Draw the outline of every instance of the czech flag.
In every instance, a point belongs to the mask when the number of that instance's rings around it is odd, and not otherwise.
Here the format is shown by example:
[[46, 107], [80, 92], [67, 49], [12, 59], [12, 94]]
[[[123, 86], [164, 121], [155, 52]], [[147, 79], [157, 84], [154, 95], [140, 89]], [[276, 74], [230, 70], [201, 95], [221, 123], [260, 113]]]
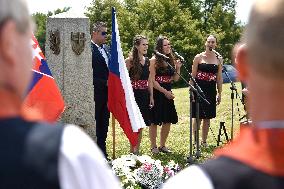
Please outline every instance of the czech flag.
[[115, 10], [116, 9], [112, 8], [112, 33], [111, 56], [111, 60], [109, 64], [109, 72], [110, 70], [108, 81], [108, 106], [109, 110], [119, 122], [121, 127], [132, 145], [132, 146], [136, 146], [138, 142], [139, 129], [146, 127], [144, 120], [137, 104], [135, 100], [133, 91], [130, 79], [123, 55], [121, 46], [119, 33]]
[[39, 113], [42, 120], [43, 121], [53, 122], [57, 120], [65, 108], [64, 101], [59, 90], [55, 81], [50, 71], [45, 58], [39, 46], [38, 42], [33, 35], [31, 41], [32, 45], [33, 61], [33, 70], [32, 68], [33, 75], [33, 79], [29, 87], [26, 98], [24, 102], [24, 110], [27, 111], [35, 112]]

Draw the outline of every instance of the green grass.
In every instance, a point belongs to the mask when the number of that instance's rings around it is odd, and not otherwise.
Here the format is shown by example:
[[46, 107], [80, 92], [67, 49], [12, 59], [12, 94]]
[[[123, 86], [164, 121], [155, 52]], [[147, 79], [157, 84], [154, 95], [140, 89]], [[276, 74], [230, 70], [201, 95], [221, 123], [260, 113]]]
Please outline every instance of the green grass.
[[[140, 150], [140, 154], [146, 154], [151, 156], [155, 159], [159, 159], [166, 164], [169, 160], [173, 160], [178, 163], [183, 167], [187, 165], [186, 160], [189, 154], [189, 99], [188, 88], [181, 88], [179, 89], [174, 89], [173, 92], [175, 95], [175, 104], [179, 119], [178, 123], [176, 125], [172, 125], [171, 129], [170, 134], [167, 141], [167, 146], [174, 152], [170, 154], [165, 154], [161, 153], [157, 155], [152, 155], [150, 151], [150, 141], [148, 135], [148, 128], [143, 129], [143, 135]], [[217, 138], [219, 126], [221, 121], [225, 122], [226, 129], [228, 134], [229, 138], [231, 137], [231, 95], [230, 84], [223, 84], [222, 102], [217, 108], [217, 117], [211, 120], [211, 124], [208, 136], [208, 148], [201, 148], [201, 156], [198, 160], [198, 162], [202, 162], [209, 158], [213, 156], [213, 152], [217, 145]], [[116, 121], [116, 148], [115, 150], [116, 158], [129, 153], [129, 143], [121, 128]], [[244, 115], [243, 106], [239, 98], [234, 100], [234, 134], [238, 133], [239, 127], [239, 118]], [[112, 156], [112, 136], [111, 119], [110, 124], [107, 141], [107, 150], [109, 155]], [[241, 88], [239, 83], [235, 83], [238, 89], [238, 94], [241, 95]], [[220, 137], [224, 143], [225, 141], [225, 136]], [[200, 132], [200, 140], [201, 138], [201, 130]], [[159, 141], [159, 138], [156, 140]]]

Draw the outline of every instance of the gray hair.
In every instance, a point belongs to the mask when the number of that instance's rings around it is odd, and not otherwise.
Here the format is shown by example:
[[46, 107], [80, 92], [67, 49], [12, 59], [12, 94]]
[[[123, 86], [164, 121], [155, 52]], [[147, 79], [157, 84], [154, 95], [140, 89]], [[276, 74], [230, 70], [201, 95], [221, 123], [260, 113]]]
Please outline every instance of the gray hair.
[[11, 20], [15, 21], [17, 28], [20, 32], [26, 32], [28, 28], [32, 27], [31, 26], [31, 23], [28, 9], [27, 8], [26, 2], [23, 0], [0, 0], [0, 29], [2, 28], [6, 21], [11, 19]]
[[99, 22], [96, 22], [93, 26], [93, 32], [98, 32], [102, 29], [101, 28], [107, 27], [106, 23], [98, 21]]
[[271, 77], [284, 79], [284, 39], [284, 0], [258, 0], [254, 5], [251, 12], [248, 24], [245, 31], [244, 40], [247, 44], [248, 52], [249, 64], [254, 65], [255, 69], [265, 75]]

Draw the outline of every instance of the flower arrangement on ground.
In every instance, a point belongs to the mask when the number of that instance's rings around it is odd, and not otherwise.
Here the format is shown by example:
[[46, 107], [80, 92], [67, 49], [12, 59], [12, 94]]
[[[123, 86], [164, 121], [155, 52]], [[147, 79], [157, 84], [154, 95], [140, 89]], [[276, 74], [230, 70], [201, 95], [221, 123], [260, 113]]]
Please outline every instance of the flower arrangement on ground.
[[178, 165], [174, 161], [170, 161], [167, 165], [162, 165], [160, 160], [155, 160], [150, 157], [146, 155], [138, 156], [130, 154], [131, 155], [124, 155], [112, 161], [112, 168], [117, 176], [120, 178], [122, 187], [126, 189], [137, 189], [141, 188], [154, 189], [159, 189], [165, 180], [175, 175], [180, 169]]

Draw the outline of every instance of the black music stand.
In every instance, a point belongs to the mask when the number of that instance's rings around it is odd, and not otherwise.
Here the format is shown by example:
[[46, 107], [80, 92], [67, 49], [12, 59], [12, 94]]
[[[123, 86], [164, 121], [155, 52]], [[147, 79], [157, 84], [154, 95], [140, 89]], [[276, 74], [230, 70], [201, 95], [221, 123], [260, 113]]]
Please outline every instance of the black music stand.
[[241, 100], [241, 98], [238, 93], [237, 90], [237, 89], [234, 82], [233, 82], [229, 76], [225, 67], [224, 66], [222, 72], [224, 72], [229, 81], [231, 85], [230, 87], [231, 91], [231, 140], [233, 140], [233, 134], [234, 130], [233, 132], [234, 126], [234, 101], [236, 95], [236, 99], [238, 96]]

